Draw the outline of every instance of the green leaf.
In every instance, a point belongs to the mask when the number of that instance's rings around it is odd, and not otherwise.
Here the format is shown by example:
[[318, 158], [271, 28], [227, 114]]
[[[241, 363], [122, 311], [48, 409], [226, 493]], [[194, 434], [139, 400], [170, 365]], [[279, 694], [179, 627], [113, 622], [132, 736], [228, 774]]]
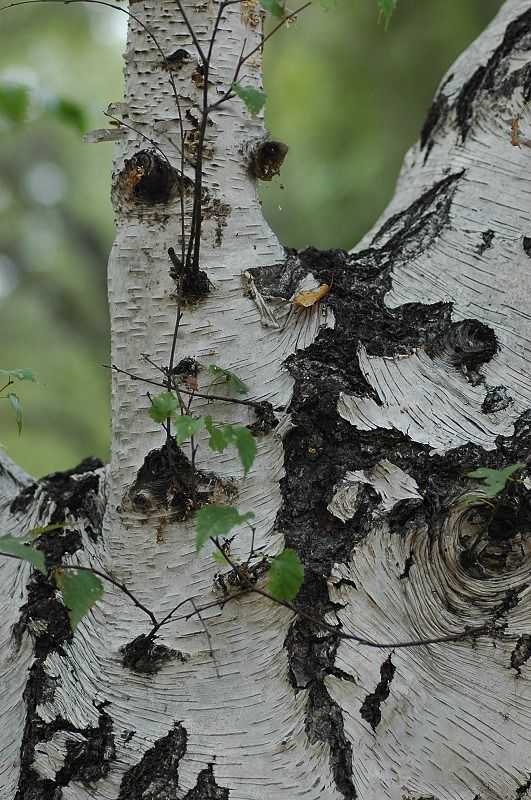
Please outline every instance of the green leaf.
[[65, 527], [66, 523], [56, 523], [41, 527], [37, 527], [29, 531], [28, 535], [31, 540], [35, 539], [44, 533], [48, 532]]
[[161, 423], [165, 421], [169, 417], [176, 415], [180, 410], [179, 402], [172, 392], [163, 392], [154, 398], [148, 412], [150, 417], [156, 422]]
[[271, 14], [275, 17], [281, 20], [285, 18], [285, 10], [283, 6], [276, 0], [260, 0], [260, 3], [263, 9]]
[[277, 599], [287, 601], [293, 600], [299, 591], [303, 581], [304, 575], [304, 569], [296, 552], [290, 548], [286, 548], [277, 556], [273, 560], [269, 569], [268, 576], [268, 592]]
[[30, 563], [35, 568], [46, 575], [45, 561], [43, 553], [36, 550], [29, 545], [27, 537], [20, 537], [16, 538], [10, 535], [0, 536], [0, 550], [15, 556]]
[[81, 133], [85, 132], [87, 128], [87, 120], [85, 112], [82, 106], [75, 102], [65, 98], [58, 97], [54, 97], [46, 103], [46, 108], [48, 112], [59, 120], [69, 125]]
[[88, 570], [63, 570], [59, 568], [56, 571], [56, 581], [62, 595], [63, 601], [67, 609], [71, 627], [74, 632], [82, 618], [88, 611], [101, 597], [103, 593], [103, 586], [98, 577]]
[[505, 488], [508, 479], [516, 472], [526, 467], [525, 463], [520, 462], [499, 470], [487, 468], [479, 468], [471, 472], [466, 473], [466, 477], [479, 478], [484, 482], [483, 492], [486, 497], [494, 497]]
[[212, 537], [226, 536], [235, 527], [255, 517], [254, 513], [250, 512], [240, 515], [236, 508], [229, 506], [220, 506], [216, 504], [208, 504], [198, 511], [196, 517], [196, 551], [199, 552], [207, 540]]
[[256, 441], [249, 429], [245, 427], [236, 427], [226, 424], [222, 429], [227, 440], [235, 446], [244, 469], [244, 476], [248, 473], [254, 462], [257, 452], [257, 446]]
[[20, 124], [25, 120], [30, 100], [28, 88], [21, 85], [0, 85], [0, 114], [8, 118], [12, 123]]
[[15, 378], [21, 381], [25, 381], [38, 382], [33, 372], [26, 368], [16, 368], [18, 369], [8, 370], [0, 369], [0, 374], [5, 375], [11, 379]]
[[179, 445], [199, 431], [204, 425], [204, 420], [198, 420], [189, 415], [181, 415], [174, 418], [175, 438], [177, 445]]
[[209, 445], [212, 450], [219, 452], [223, 452], [229, 444], [229, 443], [222, 429], [214, 426], [211, 416], [205, 416], [203, 419], [208, 432], [210, 434]]
[[222, 566], [226, 566], [230, 564], [229, 563], [226, 558], [225, 556], [220, 550], [216, 549], [213, 553], [213, 554], [214, 559]]
[[245, 87], [237, 83], [233, 83], [232, 88], [236, 95], [242, 100], [253, 117], [256, 117], [262, 109], [265, 103], [266, 97], [265, 93], [250, 86]]
[[249, 387], [234, 373], [226, 369], [212, 363], [207, 370], [214, 378], [210, 385], [211, 387], [215, 383], [226, 382], [233, 391], [238, 394], [245, 394], [249, 392]]
[[381, 15], [383, 16], [385, 23], [385, 27], [387, 27], [390, 21], [392, 15], [396, 7], [397, 0], [377, 0]]
[[6, 395], [15, 413], [17, 426], [18, 430], [19, 436], [21, 435], [23, 423], [23, 419], [22, 406], [18, 397], [15, 393], [10, 392]]

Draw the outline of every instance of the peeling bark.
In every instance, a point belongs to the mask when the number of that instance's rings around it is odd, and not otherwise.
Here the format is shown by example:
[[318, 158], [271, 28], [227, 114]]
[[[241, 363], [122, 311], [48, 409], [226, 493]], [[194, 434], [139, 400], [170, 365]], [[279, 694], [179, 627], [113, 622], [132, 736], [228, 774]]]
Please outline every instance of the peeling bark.
[[[6, 459], [0, 459], [0, 502], [5, 530], [20, 533], [50, 521], [66, 524], [38, 540], [48, 562], [106, 568], [161, 618], [180, 602], [208, 603], [222, 598], [223, 577], [207, 550], [195, 556], [193, 511], [213, 498], [256, 513], [256, 546], [272, 556], [284, 545], [295, 549], [306, 567], [298, 604], [337, 627], [337, 635], [253, 594], [203, 613], [165, 626], [152, 637], [145, 616], [113, 585], [73, 634], [53, 581], [10, 559], [0, 562], [3, 697], [0, 783], [6, 800], [279, 800], [383, 800], [519, 800], [529, 793], [529, 727], [524, 708], [530, 665], [529, 548], [531, 500], [529, 478], [510, 483], [494, 508], [482, 502], [481, 488], [464, 476], [478, 466], [498, 468], [529, 459], [531, 432], [528, 224], [526, 212], [525, 147], [512, 146], [508, 118], [520, 114], [529, 96], [530, 3], [512, 0], [444, 78], [418, 142], [407, 155], [395, 198], [373, 230], [354, 251], [283, 250], [262, 219], [255, 181], [271, 177], [285, 154], [237, 100], [212, 114], [204, 151], [202, 283], [186, 287], [174, 374], [201, 376], [212, 362], [234, 370], [249, 384], [254, 407], [196, 399], [195, 409], [221, 422], [249, 425], [258, 435], [258, 459], [246, 480], [234, 454], [212, 455], [200, 433], [196, 460], [185, 446], [170, 448], [149, 416], [145, 385], [114, 373], [112, 459], [107, 469], [90, 459], [72, 470], [34, 481]], [[114, 364], [157, 381], [161, 374], [142, 358], [166, 364], [174, 330], [180, 246], [180, 190], [190, 213], [193, 167], [180, 174], [178, 114], [167, 77], [170, 70], [181, 98], [188, 158], [197, 158], [198, 104], [205, 76], [179, 14], [154, 0], [134, 9], [162, 46], [166, 64], [141, 25], [131, 22], [126, 55], [124, 121], [157, 138], [170, 163], [146, 148], [144, 138], [129, 128], [119, 138], [112, 184], [118, 234], [109, 264]], [[259, 42], [259, 16], [253, 1], [228, 7], [208, 82], [213, 99], [229, 84], [242, 40]], [[388, 643], [453, 634], [470, 627], [477, 633], [455, 643], [376, 650], [340, 638], [341, 631]], [[211, 9], [186, 0], [185, 6], [202, 42], [211, 28]], [[329, 285], [327, 296], [308, 309], [292, 304], [299, 292]], [[241, 534], [232, 543], [232, 555], [246, 558], [248, 545]], [[259, 67], [248, 65], [244, 81], [259, 85]], [[473, 493], [477, 498], [463, 509], [458, 502]]]

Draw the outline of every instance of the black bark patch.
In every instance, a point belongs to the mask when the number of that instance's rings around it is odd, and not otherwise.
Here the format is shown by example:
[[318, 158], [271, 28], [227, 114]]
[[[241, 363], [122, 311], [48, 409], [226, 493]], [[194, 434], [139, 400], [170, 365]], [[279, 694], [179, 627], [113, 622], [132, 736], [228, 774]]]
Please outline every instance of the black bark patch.
[[156, 644], [153, 639], [146, 635], [142, 634], [121, 648], [123, 666], [137, 673], [150, 675], [155, 674], [167, 663], [177, 659], [184, 663], [188, 659], [180, 652], [169, 648], [163, 645]]
[[529, 91], [529, 79], [530, 71], [529, 67], [517, 70], [508, 77], [509, 63], [508, 57], [514, 52], [520, 50], [525, 51], [529, 49], [531, 33], [531, 11], [528, 10], [516, 19], [510, 22], [506, 29], [502, 42], [493, 52], [485, 66], [479, 67], [462, 87], [456, 105], [456, 117], [463, 143], [472, 125], [476, 110], [481, 108], [480, 95], [488, 93], [499, 99], [510, 97], [518, 85], [523, 86], [524, 92], [524, 102], [527, 102]]
[[196, 786], [190, 790], [184, 795], [183, 800], [229, 800], [229, 790], [218, 786], [215, 780], [212, 763], [207, 768], [199, 772]]
[[531, 257], [531, 237], [525, 237], [524, 235], [523, 240], [523, 249], [527, 256]]
[[251, 174], [260, 180], [265, 181], [271, 181], [273, 177], [279, 174], [282, 164], [289, 149], [288, 145], [282, 142], [273, 140], [266, 140], [260, 142], [253, 150], [251, 155], [250, 166]]
[[183, 298], [189, 303], [193, 304], [198, 302], [205, 298], [209, 295], [211, 288], [211, 283], [207, 275], [204, 271], [200, 270], [194, 273], [188, 271], [185, 275], [183, 285]]
[[139, 763], [128, 770], [122, 778], [118, 800], [173, 800], [179, 788], [178, 764], [186, 752], [187, 742], [187, 733], [185, 729], [180, 723], [176, 723], [173, 728], [168, 734], [157, 741], [144, 755]]
[[518, 639], [515, 647], [511, 654], [511, 667], [516, 670], [519, 675], [521, 672], [521, 668], [531, 656], [531, 635], [525, 634]]
[[501, 386], [489, 388], [482, 404], [482, 413], [494, 413], [506, 409], [513, 401], [505, 387]]
[[[20, 753], [20, 774], [16, 800], [60, 800], [59, 783], [41, 777], [32, 767], [36, 744], [49, 740], [54, 732], [61, 730], [77, 731], [83, 734], [91, 744], [71, 752], [65, 763], [61, 779], [64, 785], [75, 773], [81, 781], [84, 774], [96, 775], [98, 770], [106, 770], [114, 756], [110, 719], [101, 711], [99, 727], [79, 731], [65, 720], [59, 718], [50, 723], [45, 723], [37, 713], [37, 706], [53, 700], [56, 681], [45, 672], [43, 665], [48, 655], [53, 651], [63, 654], [63, 645], [71, 640], [72, 634], [65, 606], [59, 601], [54, 579], [34, 570], [29, 581], [27, 602], [21, 610], [21, 617], [13, 633], [16, 642], [26, 630], [33, 635], [35, 660], [30, 670], [23, 695], [26, 706], [26, 717]], [[99, 536], [104, 508], [98, 497], [99, 476], [92, 473], [103, 465], [99, 459], [88, 458], [69, 471], [51, 473], [30, 486], [15, 499], [12, 510], [19, 511], [28, 507], [38, 489], [42, 492], [42, 501], [44, 508], [51, 500], [55, 506], [50, 522], [64, 522], [68, 514]], [[47, 565], [60, 564], [63, 558], [76, 552], [83, 545], [79, 531], [71, 527], [40, 534], [35, 546], [43, 552]], [[98, 767], [91, 756], [97, 752]]]
[[380, 671], [380, 679], [373, 693], [367, 695], [360, 708], [360, 714], [362, 718], [368, 722], [374, 732], [381, 721], [382, 714], [381, 711], [381, 705], [388, 697], [390, 693], [390, 685], [396, 669], [392, 662], [392, 657], [391, 653], [381, 666]]
[[490, 360], [497, 351], [498, 343], [493, 329], [483, 323], [473, 319], [467, 319], [451, 323], [443, 333], [429, 341], [426, 350], [430, 355], [438, 357], [457, 368], [463, 368], [467, 370], [476, 370], [482, 364]]
[[483, 243], [479, 244], [477, 250], [480, 255], [484, 253], [484, 252], [491, 247], [495, 235], [493, 230], [489, 229], [481, 234], [482, 242]]
[[117, 176], [115, 189], [125, 199], [150, 206], [168, 203], [180, 185], [180, 176], [178, 171], [174, 168], [154, 150], [141, 150], [134, 154], [130, 159], [126, 159], [123, 168]]
[[517, 788], [515, 796], [515, 800], [522, 800], [531, 788], [531, 773], [529, 778], [522, 784]]
[[378, 248], [387, 253], [394, 254], [399, 251], [402, 260], [424, 252], [434, 242], [448, 222], [449, 211], [457, 185], [464, 172], [463, 170], [448, 176], [435, 184], [418, 198], [407, 208], [390, 217], [384, 224], [372, 241], [371, 246], [375, 247], [384, 237], [388, 240]]
[[335, 783], [338, 790], [347, 800], [354, 800], [357, 796], [356, 790], [352, 780], [352, 747], [345, 736], [343, 719], [340, 707], [332, 700], [323, 683], [315, 681], [309, 688], [307, 705], [306, 732], [311, 743], [322, 742], [328, 744], [330, 749], [330, 764]]
[[474, 526], [463, 545], [463, 549], [460, 555], [461, 564], [474, 577], [486, 579], [493, 576], [502, 576], [523, 564], [526, 558], [526, 546], [531, 537], [531, 501], [528, 490], [520, 483], [510, 482], [501, 496], [497, 499], [494, 509], [488, 505], [477, 506], [468, 513], [474, 514]]
[[84, 742], [69, 741], [66, 746], [67, 752], [64, 767], [56, 774], [56, 783], [60, 786], [65, 786], [74, 780], [86, 785], [94, 783], [109, 774], [111, 763], [116, 759], [112, 719], [104, 711], [100, 713], [99, 727], [78, 730], [85, 738]]
[[171, 512], [173, 520], [185, 520], [207, 501], [211, 493], [223, 494], [229, 499], [234, 498], [236, 491], [233, 485], [222, 481], [213, 474], [195, 470], [188, 459], [172, 438], [170, 443], [149, 452], [138, 472], [136, 479], [124, 498], [125, 503], [130, 502], [134, 509], [150, 517], [163, 509]]

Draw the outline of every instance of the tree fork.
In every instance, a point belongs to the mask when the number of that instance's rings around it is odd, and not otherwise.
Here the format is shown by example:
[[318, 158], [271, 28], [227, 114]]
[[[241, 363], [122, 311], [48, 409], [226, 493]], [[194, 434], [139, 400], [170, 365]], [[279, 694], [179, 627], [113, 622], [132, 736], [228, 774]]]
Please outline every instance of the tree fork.
[[[196, 145], [193, 122], [205, 96], [194, 75], [199, 62], [192, 35], [207, 43], [216, 15], [192, 2], [181, 2], [188, 22], [153, 0], [131, 17], [126, 56], [126, 131], [116, 150], [114, 191], [117, 235], [110, 261], [113, 385], [112, 460], [107, 470], [90, 463], [35, 482], [3, 458], [0, 488], [6, 530], [18, 533], [50, 520], [69, 523], [42, 542], [50, 561], [98, 565], [162, 620], [189, 597], [201, 608], [208, 635], [195, 615], [158, 629], [157, 643], [138, 651], [146, 616], [112, 584], [73, 637], [53, 585], [10, 558], [2, 562], [3, 709], [4, 797], [22, 800], [218, 798], [236, 800], [321, 799], [403, 800], [471, 798], [513, 800], [527, 793], [529, 730], [520, 712], [529, 664], [529, 557], [525, 553], [530, 501], [526, 481], [510, 485], [494, 516], [479, 504], [460, 510], [459, 497], [479, 489], [462, 475], [479, 466], [498, 468], [528, 460], [531, 431], [529, 375], [530, 334], [525, 307], [529, 231], [524, 212], [526, 147], [512, 144], [511, 118], [525, 130], [531, 9], [528, 2], [510, 0], [484, 34], [455, 64], [437, 95], [418, 144], [408, 153], [395, 197], [379, 222], [354, 251], [284, 251], [262, 219], [255, 184], [245, 156], [266, 132], [229, 91], [245, 38], [250, 52], [261, 44], [259, 28], [248, 25], [238, 3], [227, 4], [210, 66], [209, 117], [202, 154], [201, 266], [212, 284], [206, 298], [183, 305], [175, 356], [232, 368], [251, 386], [253, 402], [270, 402], [280, 423], [259, 440], [259, 454], [250, 476], [242, 481], [235, 457], [212, 460], [204, 446], [197, 451], [197, 469], [215, 473], [219, 492], [236, 491], [238, 509], [255, 511], [255, 548], [273, 555], [285, 544], [298, 552], [307, 572], [297, 604], [344, 631], [373, 640], [435, 638], [471, 627], [485, 631], [471, 640], [383, 653], [362, 648], [251, 592], [225, 604], [213, 583], [217, 568], [207, 551], [195, 556], [193, 517], [177, 519], [181, 488], [153, 470], [155, 507], [136, 507], [131, 492], [146, 463], [162, 464], [156, 453], [166, 446], [160, 428], [149, 422], [145, 380], [160, 381], [156, 364], [167, 364], [175, 329], [176, 285], [168, 267], [168, 249], [183, 253], [192, 204], [185, 187], [155, 205], [121, 191], [116, 177], [150, 136], [182, 177]], [[196, 396], [194, 403], [226, 423], [253, 424], [253, 407]], [[294, 296], [327, 283], [328, 295], [309, 309], [290, 305]], [[259, 70], [246, 59], [240, 80], [259, 87]], [[247, 558], [246, 542], [240, 536], [231, 545], [231, 558]], [[180, 48], [193, 56], [176, 68], [168, 56]], [[163, 542], [156, 536], [161, 514], [166, 518]], [[168, 82], [168, 61], [182, 110]]]

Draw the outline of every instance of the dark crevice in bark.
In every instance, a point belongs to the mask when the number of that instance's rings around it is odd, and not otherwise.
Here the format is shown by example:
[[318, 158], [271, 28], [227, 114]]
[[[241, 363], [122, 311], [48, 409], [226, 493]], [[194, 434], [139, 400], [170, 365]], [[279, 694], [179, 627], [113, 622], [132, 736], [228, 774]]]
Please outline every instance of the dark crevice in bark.
[[167, 735], [156, 741], [153, 746], [146, 751], [139, 763], [126, 771], [121, 782], [118, 800], [174, 800], [179, 787], [178, 766], [186, 751], [187, 743], [187, 733], [185, 729], [180, 723], [176, 723]]
[[137, 673], [149, 675], [155, 674], [166, 664], [176, 659], [184, 663], [188, 660], [187, 656], [179, 651], [174, 650], [162, 645], [156, 644], [153, 639], [146, 635], [142, 634], [121, 648], [122, 660], [123, 666]]
[[390, 654], [386, 660], [382, 663], [380, 670], [380, 679], [374, 691], [366, 696], [360, 708], [360, 714], [362, 718], [368, 722], [374, 732], [381, 721], [382, 714], [381, 709], [381, 705], [388, 697], [390, 693], [390, 685], [395, 673], [396, 668], [392, 662], [392, 654]]
[[511, 654], [511, 667], [516, 670], [519, 675], [521, 672], [521, 668], [531, 656], [531, 635], [525, 634], [518, 639], [515, 647]]
[[184, 795], [183, 800], [229, 800], [230, 793], [229, 789], [218, 786], [215, 780], [212, 763], [207, 768], [199, 772], [196, 785]]
[[474, 119], [476, 109], [480, 109], [484, 106], [479, 100], [480, 95], [487, 93], [498, 98], [506, 98], [511, 96], [517, 86], [523, 87], [524, 103], [528, 101], [531, 88], [530, 82], [531, 76], [531, 65], [515, 71], [508, 78], [509, 58], [513, 52], [520, 50], [525, 51], [529, 49], [531, 36], [531, 11], [528, 10], [516, 19], [510, 22], [506, 29], [502, 42], [493, 52], [486, 65], [478, 68], [463, 86], [459, 94], [456, 104], [456, 116], [462, 140], [465, 141]]
[[[33, 636], [35, 660], [30, 670], [23, 696], [26, 706], [26, 718], [22, 739], [20, 759], [20, 775], [15, 800], [59, 800], [62, 795], [61, 788], [71, 780], [93, 782], [106, 775], [115, 756], [111, 719], [101, 708], [98, 728], [78, 729], [59, 716], [51, 722], [44, 722], [37, 710], [39, 706], [53, 701], [56, 679], [49, 676], [44, 667], [47, 656], [54, 651], [64, 656], [63, 645], [71, 641], [72, 633], [65, 606], [59, 601], [53, 577], [35, 571], [31, 575], [28, 586], [28, 600], [21, 610], [21, 617], [13, 632], [15, 642], [28, 632]], [[103, 466], [98, 459], [88, 458], [69, 471], [53, 473], [30, 485], [15, 498], [11, 506], [12, 513], [27, 510], [38, 489], [43, 493], [38, 502], [44, 514], [50, 502], [55, 505], [51, 518], [44, 521], [61, 523], [72, 515], [94, 538], [100, 535], [104, 508], [98, 496], [100, 477], [90, 472]], [[41, 777], [33, 767], [36, 745], [50, 740], [57, 731], [69, 731], [84, 735], [84, 741], [68, 743], [64, 764], [54, 780]], [[44, 554], [47, 566], [60, 563], [64, 557], [75, 553], [82, 545], [81, 535], [75, 527], [69, 527], [40, 534], [35, 546]]]
[[525, 253], [530, 257], [531, 257], [531, 237], [525, 237], [524, 235], [523, 240], [523, 248]]
[[428, 111], [420, 135], [420, 147], [422, 151], [428, 145], [425, 158], [427, 158], [431, 149], [431, 140], [436, 130], [440, 129], [446, 118], [448, 111], [448, 100], [445, 94], [440, 90]]

